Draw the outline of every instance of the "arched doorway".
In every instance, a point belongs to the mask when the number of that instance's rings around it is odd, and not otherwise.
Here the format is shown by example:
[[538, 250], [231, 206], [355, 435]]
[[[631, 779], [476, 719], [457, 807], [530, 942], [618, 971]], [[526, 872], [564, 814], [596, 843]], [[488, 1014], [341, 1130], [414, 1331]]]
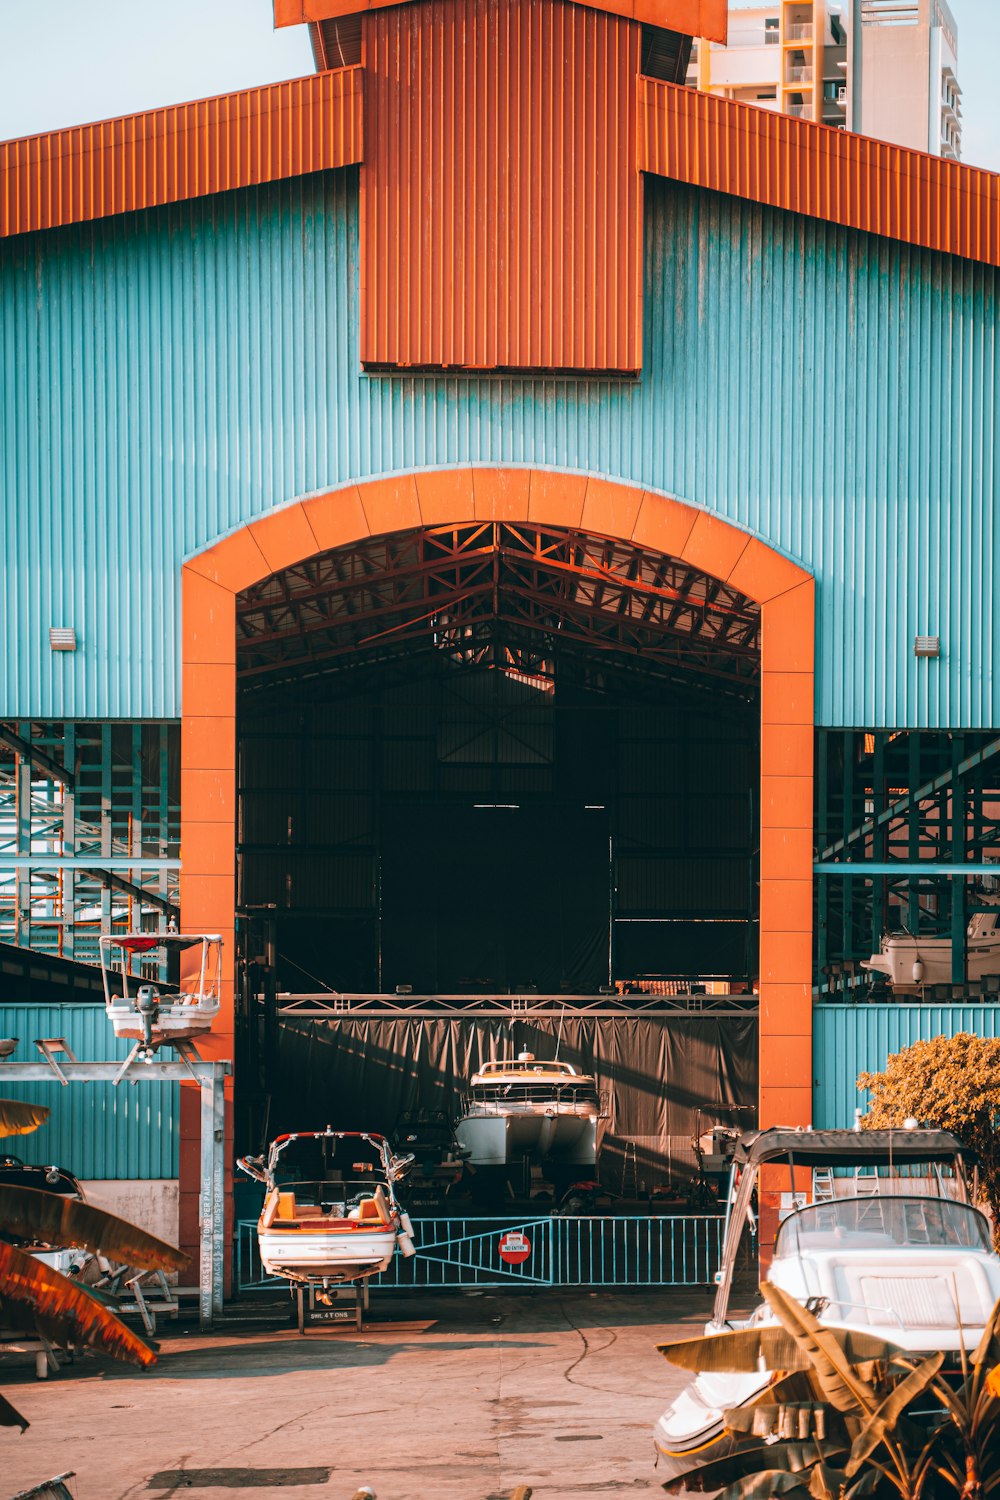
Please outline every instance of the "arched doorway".
[[[520, 524], [533, 531], [578, 532], [649, 549], [755, 603], [760, 613], [760, 1122], [807, 1124], [811, 1116], [812, 770], [814, 597], [812, 580], [801, 568], [719, 517], [656, 493], [583, 475], [524, 469], [466, 469], [418, 473], [351, 486], [290, 505], [242, 528], [185, 563], [183, 581], [184, 641], [182, 756], [182, 909], [186, 925], [221, 931], [230, 941], [226, 1015], [212, 1044], [218, 1055], [231, 1055], [236, 791], [236, 596], [296, 563], [367, 539], [477, 522]], [[195, 1206], [182, 1182], [182, 1212]]]

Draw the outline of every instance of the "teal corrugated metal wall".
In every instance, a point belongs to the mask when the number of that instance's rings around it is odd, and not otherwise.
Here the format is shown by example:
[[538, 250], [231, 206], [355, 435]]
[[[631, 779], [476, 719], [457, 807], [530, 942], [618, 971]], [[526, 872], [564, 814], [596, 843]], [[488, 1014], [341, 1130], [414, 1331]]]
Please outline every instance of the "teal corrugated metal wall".
[[854, 1109], [866, 1106], [868, 1096], [859, 1094], [855, 1083], [860, 1073], [882, 1071], [889, 1056], [919, 1040], [965, 1032], [984, 1037], [1000, 1037], [1000, 1005], [867, 1004], [863, 1005], [820, 1005], [814, 1009], [814, 1087], [813, 1124], [815, 1128], [846, 1128], [854, 1124]]
[[[49, 1121], [32, 1134], [5, 1140], [2, 1148], [31, 1163], [56, 1164], [67, 1168], [83, 1179], [175, 1178], [178, 1174], [179, 1083], [104, 1084], [10, 1083], [3, 1077], [4, 1067], [0, 1062], [0, 1096], [31, 1101], [51, 1108]], [[0, 1032], [21, 1038], [14, 1062], [32, 1062], [42, 1060], [34, 1045], [35, 1038], [63, 1037], [80, 1061], [107, 1061], [126, 1058], [130, 1043], [115, 1040], [102, 1005], [55, 1006], [14, 1004], [0, 1006]]]
[[[717, 194], [650, 179], [647, 184], [644, 368], [640, 380], [364, 376], [358, 356], [358, 184], [353, 168], [7, 241], [0, 252], [0, 461], [4, 636], [13, 645], [0, 664], [0, 715], [30, 717], [176, 717], [179, 713], [179, 561], [276, 504], [359, 477], [458, 463], [546, 465], [602, 474], [649, 486], [717, 510], [815, 571], [818, 582], [818, 721], [827, 725], [980, 727], [999, 722], [1000, 673], [994, 682], [998, 477], [994, 454], [1000, 420], [996, 271]], [[53, 656], [45, 639], [49, 624], [75, 624], [81, 649]], [[941, 634], [941, 661], [915, 661], [911, 643], [916, 632]]]

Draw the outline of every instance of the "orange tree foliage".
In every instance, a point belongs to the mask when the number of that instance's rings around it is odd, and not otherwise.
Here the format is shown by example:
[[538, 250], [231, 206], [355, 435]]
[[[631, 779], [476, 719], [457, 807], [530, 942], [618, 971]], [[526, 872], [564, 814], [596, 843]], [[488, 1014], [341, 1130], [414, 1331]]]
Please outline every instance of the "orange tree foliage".
[[977, 1154], [982, 1192], [992, 1211], [996, 1235], [1000, 1233], [1000, 1039], [984, 1039], [965, 1033], [918, 1042], [889, 1057], [883, 1073], [861, 1073], [856, 1086], [872, 1091], [872, 1104], [862, 1123], [867, 1128], [899, 1128], [911, 1115], [923, 1125], [949, 1130]]

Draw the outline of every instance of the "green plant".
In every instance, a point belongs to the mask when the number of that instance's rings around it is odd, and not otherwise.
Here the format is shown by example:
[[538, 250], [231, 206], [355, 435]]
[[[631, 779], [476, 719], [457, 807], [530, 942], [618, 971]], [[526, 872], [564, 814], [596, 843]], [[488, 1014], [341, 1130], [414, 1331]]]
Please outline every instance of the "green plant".
[[915, 1118], [923, 1124], [949, 1130], [976, 1155], [983, 1194], [993, 1215], [995, 1243], [1000, 1249], [1000, 1045], [1000, 1040], [963, 1033], [917, 1042], [889, 1057], [882, 1073], [862, 1073], [857, 1080], [857, 1088], [871, 1091], [873, 1101], [861, 1125], [869, 1129], [901, 1128], [907, 1118]]
[[[722, 1491], [718, 1500], [760, 1500], [779, 1495], [828, 1500], [860, 1500], [866, 1496], [895, 1500], [987, 1500], [1000, 1493], [1000, 1302], [994, 1310], [975, 1352], [963, 1356], [960, 1376], [945, 1376], [942, 1352], [918, 1361], [895, 1345], [851, 1331], [827, 1328], [783, 1290], [765, 1283], [763, 1293], [778, 1323], [660, 1348], [667, 1358], [685, 1368], [710, 1371], [772, 1370], [780, 1378], [754, 1404], [725, 1413], [726, 1430], [735, 1438], [732, 1452], [666, 1483], [665, 1490]], [[792, 1399], [782, 1401], [792, 1371], [800, 1383]]]
[[[85, 1344], [144, 1367], [156, 1361], [155, 1347], [134, 1333], [117, 1315], [112, 1300], [53, 1269], [18, 1247], [0, 1238], [0, 1316], [5, 1326], [43, 1338], [51, 1345], [64, 1348]], [[76, 1199], [38, 1189], [0, 1186], [0, 1233], [8, 1239], [86, 1249], [124, 1259], [143, 1269], [181, 1270], [189, 1260], [184, 1254], [125, 1221]], [[48, 1119], [48, 1108], [0, 1099], [0, 1137], [29, 1133]], [[19, 1426], [23, 1430], [30, 1424], [0, 1395], [0, 1426]]]

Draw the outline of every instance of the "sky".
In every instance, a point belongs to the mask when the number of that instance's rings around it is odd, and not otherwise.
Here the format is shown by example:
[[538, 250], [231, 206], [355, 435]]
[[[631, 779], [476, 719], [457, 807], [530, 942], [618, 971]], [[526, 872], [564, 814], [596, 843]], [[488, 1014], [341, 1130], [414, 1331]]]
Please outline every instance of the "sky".
[[[305, 26], [273, 30], [271, 0], [29, 0], [0, 0], [0, 140], [306, 74], [314, 70]], [[959, 81], [963, 91], [963, 161], [1000, 171], [1000, 0], [948, 0], [959, 32]]]

